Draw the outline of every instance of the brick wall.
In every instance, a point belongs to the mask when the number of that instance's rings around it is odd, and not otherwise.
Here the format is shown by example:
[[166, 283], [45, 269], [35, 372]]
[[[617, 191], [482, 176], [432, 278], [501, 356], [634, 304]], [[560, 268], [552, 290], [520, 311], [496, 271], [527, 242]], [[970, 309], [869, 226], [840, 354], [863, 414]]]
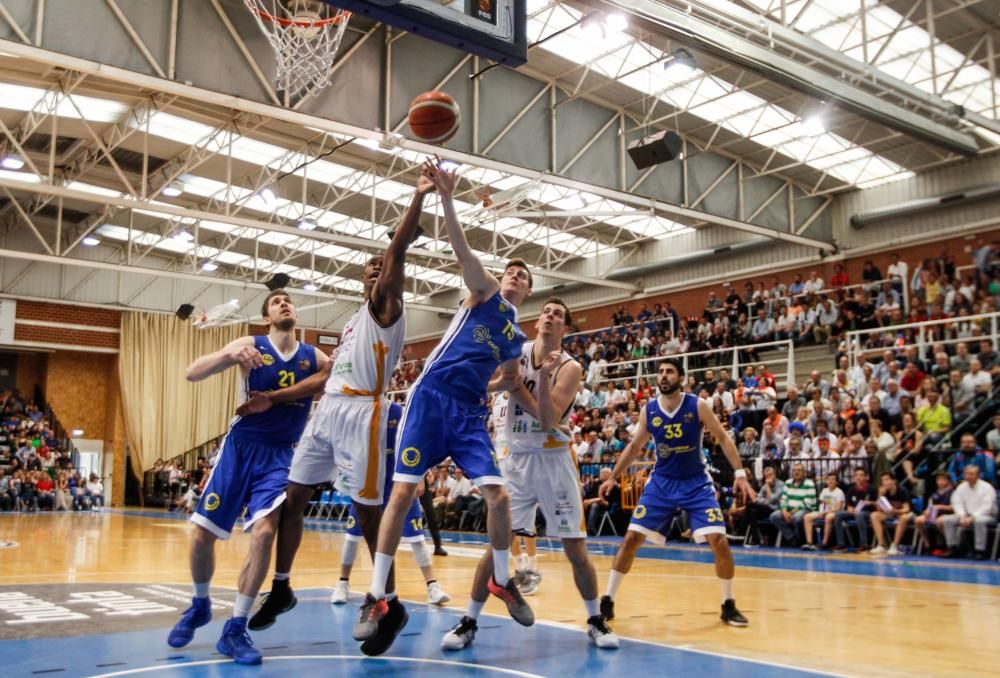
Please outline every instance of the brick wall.
[[25, 300], [18, 300], [16, 312], [15, 341], [27, 341], [51, 345], [74, 346], [117, 350], [119, 346], [119, 334], [115, 332], [92, 331], [59, 327], [51, 327], [23, 324], [17, 321], [39, 321], [105, 328], [118, 330], [120, 323], [121, 312], [116, 310]]
[[[745, 283], [763, 281], [769, 289], [772, 276], [776, 275], [786, 284], [793, 280], [796, 273], [801, 273], [805, 280], [810, 271], [817, 271], [822, 279], [829, 284], [835, 264], [843, 265], [851, 283], [861, 282], [861, 274], [865, 260], [871, 259], [885, 276], [893, 252], [898, 252], [902, 260], [909, 264], [911, 276], [919, 263], [924, 259], [938, 256], [944, 250], [948, 251], [960, 266], [972, 263], [971, 254], [965, 252], [966, 246], [974, 246], [979, 239], [987, 241], [1000, 238], [1000, 229], [975, 235], [975, 239], [956, 238], [897, 249], [888, 242], [884, 251], [828, 262], [819, 262], [806, 267], [784, 268], [776, 267], [773, 272], [751, 278], [735, 276], [730, 280], [738, 292], [742, 295]], [[723, 291], [722, 283], [717, 283], [648, 297], [640, 300], [619, 302], [595, 307], [573, 309], [574, 323], [582, 330], [594, 329], [610, 326], [612, 315], [619, 305], [624, 305], [634, 316], [644, 302], [651, 311], [654, 304], [669, 301], [681, 316], [699, 315], [704, 308], [709, 291], [715, 291], [721, 298]], [[413, 359], [426, 357], [438, 343], [439, 337], [407, 344], [408, 356]], [[530, 337], [534, 335], [534, 317], [522, 323], [522, 330]]]

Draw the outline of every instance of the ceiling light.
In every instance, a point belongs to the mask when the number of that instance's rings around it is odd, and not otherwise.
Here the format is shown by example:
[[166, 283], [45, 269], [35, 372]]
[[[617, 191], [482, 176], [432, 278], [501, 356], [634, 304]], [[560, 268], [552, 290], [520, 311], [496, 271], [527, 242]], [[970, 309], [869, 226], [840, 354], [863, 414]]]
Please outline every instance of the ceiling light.
[[818, 116], [813, 116], [802, 121], [801, 126], [805, 135], [811, 137], [819, 136], [827, 132], [823, 119]]
[[604, 22], [609, 32], [614, 33], [622, 33], [628, 26], [628, 19], [624, 14], [616, 12], [607, 15]]
[[311, 231], [316, 229], [317, 225], [314, 221], [307, 219], [301, 219], [298, 225], [298, 229], [304, 230]]
[[183, 193], [183, 189], [182, 185], [177, 182], [173, 182], [162, 189], [161, 193], [165, 196], [170, 197], [177, 197]]
[[606, 39], [608, 31], [600, 12], [595, 12], [584, 17], [581, 22], [581, 28], [586, 37], [590, 41], [600, 41]]
[[99, 245], [101, 241], [97, 238], [92, 236], [86, 236], [81, 241], [83, 245], [88, 246], [94, 246]]
[[451, 172], [455, 172], [462, 166], [460, 163], [448, 160], [443, 160], [439, 165], [440, 169]]
[[205, 262], [202, 266], [202, 270], [209, 272], [215, 271], [219, 268], [217, 264], [209, 261], [210, 262]]
[[190, 242], [194, 240], [194, 236], [189, 232], [185, 230], [181, 230], [173, 235], [173, 238], [186, 242]]
[[18, 156], [14, 155], [10, 155], [3, 158], [0, 164], [3, 168], [13, 170], [20, 170], [25, 164], [24, 160]]
[[273, 210], [277, 205], [277, 198], [275, 192], [269, 187], [265, 187], [258, 191], [256, 195], [262, 201], [264, 209], [267, 211]]
[[318, 287], [314, 284], [312, 283], [308, 283], [303, 286], [303, 290], [310, 291], [317, 291]]
[[693, 73], [697, 68], [695, 60], [692, 54], [687, 50], [683, 48], [679, 48], [674, 52], [669, 60], [665, 62], [664, 70], [671, 77], [679, 80], [685, 78]]

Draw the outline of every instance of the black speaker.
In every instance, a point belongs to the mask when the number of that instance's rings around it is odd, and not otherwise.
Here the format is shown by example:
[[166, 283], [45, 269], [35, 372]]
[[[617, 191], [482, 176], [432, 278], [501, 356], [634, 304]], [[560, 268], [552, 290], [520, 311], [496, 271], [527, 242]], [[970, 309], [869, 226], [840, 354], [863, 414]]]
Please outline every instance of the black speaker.
[[679, 135], [671, 131], [666, 131], [642, 138], [629, 144], [627, 151], [637, 169], [644, 169], [660, 163], [671, 161], [678, 157], [683, 146], [683, 141]]
[[175, 313], [178, 318], [182, 320], [186, 320], [190, 318], [195, 309], [194, 305], [186, 303], [180, 306]]
[[287, 287], [290, 281], [290, 277], [284, 273], [276, 273], [272, 278], [265, 282], [265, 286], [270, 290], [273, 291]]

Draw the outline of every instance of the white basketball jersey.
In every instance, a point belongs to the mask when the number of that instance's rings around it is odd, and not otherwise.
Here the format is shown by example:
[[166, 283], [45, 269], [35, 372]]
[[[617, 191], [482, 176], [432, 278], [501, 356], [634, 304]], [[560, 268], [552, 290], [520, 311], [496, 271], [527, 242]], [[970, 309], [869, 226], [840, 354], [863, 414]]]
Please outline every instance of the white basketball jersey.
[[378, 397], [386, 390], [393, 371], [397, 366], [405, 338], [405, 312], [401, 313], [394, 324], [386, 328], [380, 327], [369, 307], [366, 302], [348, 322], [343, 332], [336, 360], [326, 384], [327, 394]]
[[[541, 424], [534, 416], [526, 412], [515, 403], [511, 403], [506, 415], [506, 436], [511, 453], [527, 453], [548, 450], [566, 450], [571, 441], [570, 437], [555, 428], [543, 432]], [[538, 390], [536, 385], [539, 379], [539, 367], [535, 366], [532, 354], [535, 342], [531, 341], [523, 345], [520, 361], [520, 370], [525, 385], [530, 393], [537, 398]], [[564, 351], [559, 366], [549, 374], [550, 384], [554, 385], [559, 371], [574, 359]], [[566, 424], [571, 404], [562, 415], [559, 424]]]
[[494, 395], [491, 410], [491, 418], [494, 429], [494, 446], [498, 459], [506, 458], [510, 454], [509, 445], [507, 440], [506, 421], [510, 398], [508, 392], [499, 392]]

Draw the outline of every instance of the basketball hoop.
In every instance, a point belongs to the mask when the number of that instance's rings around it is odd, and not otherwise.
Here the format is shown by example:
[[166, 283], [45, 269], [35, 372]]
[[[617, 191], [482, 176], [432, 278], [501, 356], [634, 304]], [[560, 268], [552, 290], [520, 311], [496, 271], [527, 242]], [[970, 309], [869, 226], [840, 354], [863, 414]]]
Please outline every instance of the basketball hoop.
[[279, 91], [299, 99], [314, 94], [329, 84], [334, 61], [351, 15], [348, 11], [338, 9], [318, 0], [243, 0], [275, 51], [277, 62], [276, 84]]
[[236, 322], [243, 320], [237, 313], [240, 306], [239, 300], [233, 299], [206, 310], [198, 304], [192, 320], [192, 325], [198, 329], [202, 329], [230, 324]]

